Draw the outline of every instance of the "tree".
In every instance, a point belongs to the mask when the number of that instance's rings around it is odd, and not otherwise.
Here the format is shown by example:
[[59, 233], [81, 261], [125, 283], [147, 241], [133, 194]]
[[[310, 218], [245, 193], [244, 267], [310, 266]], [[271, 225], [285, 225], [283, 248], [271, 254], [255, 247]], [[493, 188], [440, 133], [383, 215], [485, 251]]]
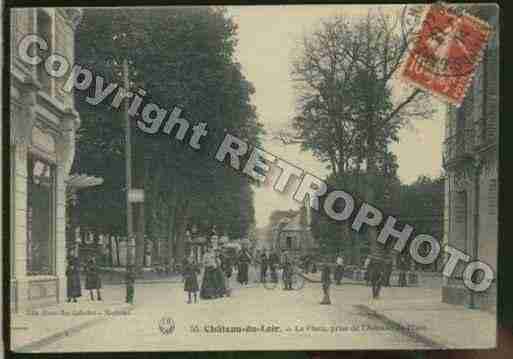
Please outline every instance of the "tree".
[[[193, 125], [199, 122], [206, 122], [209, 132], [200, 150], [193, 150], [174, 138], [176, 129], [169, 135], [161, 133], [149, 135], [133, 127], [132, 135], [134, 140], [132, 155], [134, 159], [135, 177], [145, 188], [146, 233], [152, 237], [165, 239], [165, 256], [183, 256], [185, 248], [183, 240], [185, 230], [193, 223], [208, 226], [216, 225], [224, 232], [232, 236], [241, 236], [247, 233], [254, 222], [253, 194], [248, 177], [240, 177], [211, 157], [227, 131], [257, 145], [261, 127], [257, 121], [255, 108], [249, 100], [254, 89], [241, 73], [240, 66], [232, 60], [236, 41], [236, 26], [221, 8], [201, 7], [159, 9], [85, 9], [83, 21], [77, 33], [76, 58], [84, 65], [105, 77], [106, 81], [122, 84], [121, 65], [126, 58], [129, 64], [130, 90], [134, 93], [143, 88], [147, 94], [141, 107], [150, 102], [170, 110], [176, 105], [183, 109], [182, 116]], [[83, 124], [79, 134], [76, 168], [104, 177], [106, 185], [81, 196], [81, 220], [89, 225], [123, 234], [126, 227], [124, 168], [123, 110], [116, 111], [109, 107], [109, 98], [102, 104], [93, 107], [84, 101], [85, 93], [77, 93], [76, 100]], [[137, 120], [139, 115], [133, 115], [132, 124]]]
[[[400, 221], [410, 224], [415, 230], [417, 234], [421, 233], [430, 235], [439, 240], [441, 240], [443, 233], [443, 217], [444, 195], [444, 180], [442, 177], [432, 178], [425, 176], [419, 176], [416, 181], [411, 184], [401, 186], [400, 195]], [[433, 264], [433, 269], [437, 270], [438, 261]]]
[[[294, 59], [292, 73], [299, 95], [297, 100], [299, 115], [294, 118], [293, 126], [303, 140], [303, 149], [312, 151], [317, 158], [327, 163], [333, 174], [332, 183], [346, 188], [354, 182], [356, 192], [362, 194], [365, 201], [376, 204], [377, 198], [382, 198], [394, 181], [389, 182], [381, 180], [397, 169], [395, 157], [388, 149], [390, 144], [398, 140], [398, 130], [411, 120], [426, 117], [432, 114], [427, 95], [418, 89], [401, 89], [395, 77], [412, 35], [410, 31], [402, 32], [399, 27], [405, 14], [395, 13], [385, 14], [380, 9], [369, 11], [366, 17], [354, 19], [338, 16], [324, 20], [319, 28], [304, 38], [299, 50], [299, 55]], [[376, 228], [370, 228], [371, 244], [376, 244]], [[347, 173], [355, 177], [350, 182]], [[379, 248], [374, 248], [373, 252], [379, 252]], [[348, 230], [346, 223], [345, 236]]]

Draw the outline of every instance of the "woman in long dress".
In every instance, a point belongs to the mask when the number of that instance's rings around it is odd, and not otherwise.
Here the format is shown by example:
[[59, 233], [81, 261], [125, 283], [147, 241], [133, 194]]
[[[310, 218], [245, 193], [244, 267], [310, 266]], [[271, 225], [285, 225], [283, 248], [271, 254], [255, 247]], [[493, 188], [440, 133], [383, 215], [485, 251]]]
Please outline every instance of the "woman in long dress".
[[216, 284], [218, 297], [222, 297], [226, 295], [227, 293], [226, 280], [225, 275], [223, 271], [222, 258], [220, 251], [217, 251], [216, 256]]
[[248, 249], [246, 248], [242, 248], [241, 252], [238, 259], [238, 274], [237, 278], [238, 282], [242, 285], [247, 285], [249, 280], [248, 276], [249, 266], [250, 262], [251, 264], [251, 256]]
[[81, 292], [80, 269], [80, 264], [77, 257], [72, 257], [68, 259], [68, 265], [66, 270], [67, 282], [67, 301], [70, 302], [70, 301], [77, 302], [77, 298], [81, 296]]
[[217, 263], [215, 254], [210, 246], [203, 257], [204, 271], [200, 293], [200, 299], [212, 299], [219, 297], [218, 279], [219, 280], [217, 268]]

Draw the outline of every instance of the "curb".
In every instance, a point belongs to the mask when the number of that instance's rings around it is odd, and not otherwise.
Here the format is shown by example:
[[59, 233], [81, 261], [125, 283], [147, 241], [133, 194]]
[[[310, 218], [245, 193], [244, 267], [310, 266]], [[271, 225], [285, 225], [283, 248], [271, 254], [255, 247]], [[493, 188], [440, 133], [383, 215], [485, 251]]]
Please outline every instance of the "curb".
[[450, 349], [445, 345], [441, 344], [433, 340], [427, 336], [420, 334], [416, 331], [412, 331], [403, 325], [399, 322], [392, 319], [364, 305], [354, 305], [361, 313], [370, 317], [375, 318], [386, 324], [397, 328], [398, 331], [402, 334], [410, 338], [427, 346], [429, 348], [422, 348], [417, 350], [443, 350]]
[[[135, 283], [135, 285], [142, 284], [165, 283], [184, 283], [180, 280], [137, 280], [136, 278]], [[105, 282], [104, 281], [105, 285], [112, 286], [119, 286], [119, 285], [123, 286], [127, 285], [123, 282], [119, 283], [111, 283]]]
[[[82, 323], [64, 330], [54, 333], [30, 343], [13, 348], [10, 349], [14, 353], [32, 353], [39, 348], [46, 346], [55, 342], [65, 337], [70, 336], [76, 334], [82, 330], [95, 325], [99, 323], [108, 319], [108, 316], [101, 316], [86, 321]], [[120, 306], [120, 308], [124, 308], [128, 307], [135, 308], [135, 306], [131, 306], [127, 304]]]

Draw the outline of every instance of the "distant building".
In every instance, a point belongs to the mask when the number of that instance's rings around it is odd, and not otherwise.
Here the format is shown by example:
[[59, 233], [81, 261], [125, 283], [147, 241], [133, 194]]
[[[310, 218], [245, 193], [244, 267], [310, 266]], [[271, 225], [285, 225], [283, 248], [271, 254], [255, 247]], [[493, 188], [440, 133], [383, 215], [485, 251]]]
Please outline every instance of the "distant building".
[[71, 65], [74, 60], [74, 24], [81, 15], [81, 10], [74, 8], [67, 9], [47, 8], [22, 8], [11, 10], [10, 96], [10, 169], [11, 177], [10, 190], [11, 205], [10, 229], [10, 258], [11, 310], [18, 311], [31, 307], [53, 304], [64, 300], [66, 291], [66, 243], [65, 238], [66, 204], [66, 183], [75, 154], [75, 134], [80, 124], [79, 115], [75, 110], [73, 95], [62, 90], [66, 76], [56, 79], [48, 75], [43, 64], [36, 67], [29, 66], [18, 57], [17, 44], [28, 34], [38, 34], [47, 41], [49, 50], [45, 54], [58, 53], [66, 57]]
[[[468, 88], [466, 97], [462, 106], [458, 108], [451, 106], [448, 111], [446, 123], [443, 157], [443, 164], [446, 172], [444, 220], [444, 242], [465, 252], [473, 259], [478, 259], [487, 263], [496, 271], [497, 265], [498, 225], [498, 121], [499, 81], [497, 7], [492, 5], [477, 7], [478, 15], [494, 27], [494, 31], [473, 80], [472, 86]], [[471, 299], [470, 292], [462, 283], [462, 274], [463, 266], [459, 266], [453, 277], [445, 280], [442, 290], [442, 300], [449, 303], [460, 304], [468, 304]], [[488, 291], [474, 297], [478, 306], [495, 308], [496, 299], [496, 281]]]
[[273, 247], [280, 252], [286, 251], [297, 255], [301, 255], [309, 252], [319, 247], [318, 246], [311, 233], [310, 222], [311, 224], [310, 208], [304, 205], [297, 214], [291, 217], [287, 217], [281, 220], [272, 230], [272, 235]]

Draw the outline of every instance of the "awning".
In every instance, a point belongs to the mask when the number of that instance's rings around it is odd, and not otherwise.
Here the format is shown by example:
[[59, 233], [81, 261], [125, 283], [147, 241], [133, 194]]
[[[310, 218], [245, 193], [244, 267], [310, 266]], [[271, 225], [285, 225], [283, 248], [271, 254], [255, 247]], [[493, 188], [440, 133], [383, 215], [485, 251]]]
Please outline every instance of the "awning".
[[77, 190], [89, 187], [97, 186], [103, 184], [104, 180], [100, 177], [91, 176], [84, 174], [73, 174], [69, 176], [66, 182], [67, 186], [71, 187], [72, 190]]

